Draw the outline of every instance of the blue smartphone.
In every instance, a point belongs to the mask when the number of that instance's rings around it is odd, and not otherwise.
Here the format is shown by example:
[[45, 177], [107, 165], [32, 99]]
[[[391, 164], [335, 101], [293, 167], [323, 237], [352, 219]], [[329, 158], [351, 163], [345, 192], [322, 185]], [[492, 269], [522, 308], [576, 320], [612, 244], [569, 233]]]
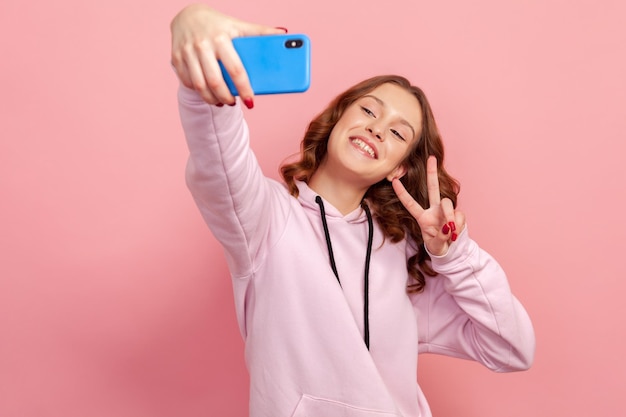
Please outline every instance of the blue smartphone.
[[[258, 95], [272, 94], [297, 93], [307, 91], [310, 85], [310, 39], [304, 34], [281, 34], [233, 38], [233, 44], [246, 70], [254, 93]], [[238, 93], [230, 76], [220, 61], [220, 65], [225, 82], [234, 96]]]

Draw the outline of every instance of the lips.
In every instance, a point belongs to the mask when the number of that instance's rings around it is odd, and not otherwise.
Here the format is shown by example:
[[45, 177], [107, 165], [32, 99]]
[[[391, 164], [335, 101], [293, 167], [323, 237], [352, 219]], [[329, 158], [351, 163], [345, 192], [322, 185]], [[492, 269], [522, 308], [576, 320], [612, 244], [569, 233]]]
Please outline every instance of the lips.
[[378, 155], [377, 156], [377, 151], [374, 145], [363, 137], [359, 136], [351, 136], [350, 140], [352, 144], [364, 153], [374, 159], [377, 159]]

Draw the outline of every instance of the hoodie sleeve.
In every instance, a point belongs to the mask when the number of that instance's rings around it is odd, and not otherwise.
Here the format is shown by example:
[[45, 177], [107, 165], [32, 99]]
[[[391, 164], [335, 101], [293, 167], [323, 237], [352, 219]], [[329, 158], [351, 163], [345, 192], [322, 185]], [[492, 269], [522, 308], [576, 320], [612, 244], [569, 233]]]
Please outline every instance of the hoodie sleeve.
[[186, 181], [205, 221], [216, 238], [224, 247], [231, 274], [236, 278], [250, 276], [255, 269], [255, 264], [263, 257], [272, 233], [279, 233], [280, 227], [271, 227], [280, 216], [286, 215], [287, 205], [274, 198], [276, 193], [285, 192], [280, 184], [265, 177], [249, 145], [249, 132], [239, 105], [219, 107], [211, 106], [204, 102], [198, 93], [181, 85], [178, 94], [180, 117], [190, 153], [186, 170]]
[[411, 295], [418, 321], [419, 353], [429, 352], [478, 361], [494, 371], [503, 372], [529, 369], [533, 361], [535, 348], [534, 330], [528, 314], [511, 292], [505, 273], [495, 259], [481, 249], [468, 237], [467, 226], [447, 253], [440, 257], [431, 256], [433, 269], [439, 274], [434, 277], [427, 277], [425, 292]]

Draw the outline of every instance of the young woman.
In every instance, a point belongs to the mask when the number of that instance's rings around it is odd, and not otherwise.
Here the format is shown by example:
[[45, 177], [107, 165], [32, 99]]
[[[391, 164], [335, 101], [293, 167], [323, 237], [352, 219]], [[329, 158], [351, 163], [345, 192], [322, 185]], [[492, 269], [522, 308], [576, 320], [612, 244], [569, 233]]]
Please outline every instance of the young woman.
[[222, 80], [217, 62], [220, 58], [233, 77], [246, 107], [253, 108], [253, 94], [231, 41], [232, 37], [283, 32], [279, 29], [242, 22], [199, 4], [183, 9], [172, 21], [172, 62], [182, 84], [179, 91], [180, 116], [190, 150], [187, 183], [209, 227], [225, 249], [234, 287], [237, 317], [245, 343], [246, 361], [250, 376], [250, 416], [294, 416], [430, 416], [429, 408], [416, 380], [418, 352], [433, 352], [477, 361], [498, 372], [526, 370], [533, 361], [535, 333], [523, 307], [511, 293], [505, 274], [495, 260], [470, 239], [463, 214], [455, 208], [458, 185], [443, 169], [443, 146], [428, 102], [422, 91], [400, 76], [382, 76], [363, 81], [335, 98], [311, 123], [303, 140], [300, 160], [282, 167], [285, 184], [265, 178], [249, 146], [249, 134], [241, 109]]

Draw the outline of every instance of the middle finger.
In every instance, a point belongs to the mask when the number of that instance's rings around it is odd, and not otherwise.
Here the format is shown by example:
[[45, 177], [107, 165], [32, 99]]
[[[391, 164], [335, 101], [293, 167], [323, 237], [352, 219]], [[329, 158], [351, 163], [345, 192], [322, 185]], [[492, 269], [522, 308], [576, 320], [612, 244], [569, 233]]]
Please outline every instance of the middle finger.
[[437, 167], [437, 160], [435, 156], [431, 155], [427, 161], [427, 185], [428, 195], [430, 207], [434, 207], [439, 205], [441, 199], [440, 195], [438, 174]]
[[243, 99], [252, 98], [254, 95], [247, 73], [240, 56], [235, 48], [232, 40], [221, 40], [216, 43], [216, 49], [221, 62], [231, 78], [239, 95]]

